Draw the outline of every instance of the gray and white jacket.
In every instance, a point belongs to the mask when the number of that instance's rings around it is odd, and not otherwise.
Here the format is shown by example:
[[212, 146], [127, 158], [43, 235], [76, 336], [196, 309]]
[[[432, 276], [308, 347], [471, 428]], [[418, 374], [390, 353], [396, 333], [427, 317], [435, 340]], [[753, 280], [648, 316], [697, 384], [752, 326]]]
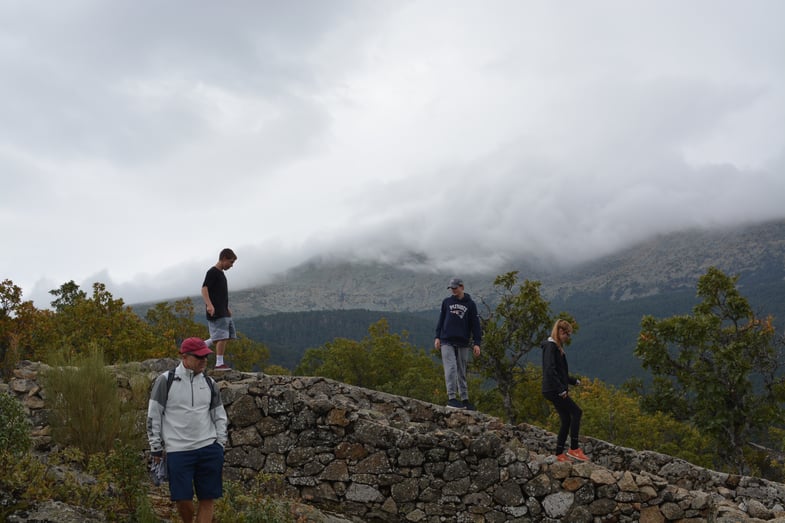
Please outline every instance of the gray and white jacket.
[[[208, 381], [213, 379], [203, 373], [195, 374], [181, 363], [172, 371], [168, 371], [158, 376], [153, 386], [148, 406], [147, 427], [148, 438], [151, 452], [156, 453], [163, 451], [172, 452], [195, 450], [217, 442], [224, 447], [227, 441], [227, 416], [217, 389], [217, 385], [213, 382], [214, 394]], [[169, 372], [175, 372], [175, 378], [167, 393], [167, 380]]]

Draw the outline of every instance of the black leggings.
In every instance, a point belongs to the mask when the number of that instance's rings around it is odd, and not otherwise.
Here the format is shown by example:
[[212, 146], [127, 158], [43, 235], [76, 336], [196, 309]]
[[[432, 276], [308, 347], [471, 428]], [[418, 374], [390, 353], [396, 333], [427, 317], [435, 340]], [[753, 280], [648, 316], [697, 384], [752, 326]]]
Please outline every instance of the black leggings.
[[558, 455], [564, 452], [567, 435], [570, 434], [570, 448], [575, 449], [579, 447], [579, 443], [578, 438], [582, 413], [581, 408], [568, 396], [564, 398], [555, 393], [543, 393], [544, 397], [552, 402], [560, 418], [561, 424], [557, 437], [556, 454]]

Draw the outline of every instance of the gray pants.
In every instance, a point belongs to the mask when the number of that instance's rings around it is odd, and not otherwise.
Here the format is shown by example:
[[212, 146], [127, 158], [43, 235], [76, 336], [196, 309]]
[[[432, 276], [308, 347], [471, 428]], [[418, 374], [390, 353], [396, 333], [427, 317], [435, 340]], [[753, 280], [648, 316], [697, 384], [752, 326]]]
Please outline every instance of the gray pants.
[[465, 346], [461, 347], [442, 341], [440, 350], [443, 364], [445, 378], [446, 388], [448, 399], [468, 399], [468, 391], [466, 377], [467, 364], [469, 352], [469, 347]]

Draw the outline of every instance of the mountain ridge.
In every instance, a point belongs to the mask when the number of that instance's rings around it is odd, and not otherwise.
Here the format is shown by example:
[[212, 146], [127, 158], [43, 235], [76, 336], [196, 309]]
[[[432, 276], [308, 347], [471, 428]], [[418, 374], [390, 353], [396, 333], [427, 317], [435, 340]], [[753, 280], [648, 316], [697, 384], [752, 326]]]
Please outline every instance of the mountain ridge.
[[[783, 329], [785, 320], [785, 219], [761, 224], [722, 229], [688, 231], [659, 236], [600, 259], [571, 268], [548, 271], [536, 270], [522, 261], [508, 270], [521, 270], [518, 278], [542, 281], [542, 295], [550, 302], [553, 312], [566, 311], [572, 313], [582, 328], [571, 352], [571, 370], [618, 386], [631, 378], [650, 379], [634, 352], [641, 319], [645, 315], [664, 317], [689, 313], [697, 302], [696, 287], [698, 280], [711, 265], [739, 278], [738, 287], [759, 315], [774, 315], [777, 328]], [[307, 348], [320, 346], [337, 336], [358, 339], [367, 335], [367, 326], [359, 318], [387, 317], [396, 332], [406, 329], [416, 347], [430, 348], [439, 305], [447, 293], [446, 284], [451, 274], [397, 267], [380, 263], [312, 262], [289, 272], [283, 281], [251, 291], [233, 293], [233, 309], [245, 311], [237, 317], [238, 329], [255, 339], [271, 346], [271, 361], [293, 368]], [[481, 274], [462, 274], [468, 291], [478, 302], [482, 311], [494, 305], [493, 273]], [[528, 355], [528, 360], [538, 365], [539, 352]], [[298, 339], [281, 335], [285, 332], [296, 332]], [[355, 311], [369, 311], [364, 316]]]
[[[634, 352], [642, 316], [667, 317], [689, 313], [697, 302], [696, 283], [711, 265], [738, 278], [739, 289], [759, 316], [774, 315], [774, 324], [782, 332], [785, 320], [785, 219], [737, 227], [686, 231], [658, 236], [594, 261], [567, 268], [542, 269], [523, 260], [498, 273], [462, 273], [467, 291], [478, 303], [484, 316], [494, 304], [493, 280], [498, 274], [519, 269], [519, 279], [540, 280], [543, 297], [550, 302], [553, 313], [567, 311], [576, 318], [581, 330], [571, 350], [571, 370], [618, 386], [630, 378], [649, 379]], [[230, 290], [231, 304], [239, 332], [270, 347], [272, 363], [294, 369], [307, 348], [319, 347], [337, 337], [359, 340], [366, 336], [369, 324], [386, 317], [393, 332], [407, 331], [413, 345], [430, 350], [440, 302], [448, 295], [447, 282], [454, 275], [428, 268], [426, 258], [409, 255], [401, 267], [387, 263], [312, 260], [287, 272], [271, 284], [243, 290]], [[531, 353], [528, 359], [538, 365], [539, 354]], [[193, 297], [199, 311], [202, 297]], [[197, 313], [197, 320], [204, 322], [203, 314]], [[143, 315], [143, 306], [135, 307]]]
[[[477, 300], [489, 300], [493, 295], [493, 279], [499, 274], [518, 269], [520, 279], [541, 280], [543, 295], [548, 299], [564, 300], [577, 293], [605, 294], [612, 301], [627, 301], [681, 289], [694, 289], [698, 279], [711, 265], [740, 278], [741, 283], [751, 277], [782, 281], [785, 276], [785, 219], [738, 227], [687, 231], [662, 235], [593, 261], [564, 269], [539, 269], [523, 260], [512, 263], [508, 269], [494, 272], [458, 274], [466, 281], [466, 290]], [[238, 317], [250, 317], [281, 312], [325, 310], [360, 309], [398, 312], [411, 312], [435, 309], [447, 294], [446, 283], [454, 274], [430, 269], [424, 263], [419, 270], [409, 263], [404, 268], [388, 263], [313, 260], [288, 271], [271, 283], [248, 289], [231, 291], [233, 313]]]

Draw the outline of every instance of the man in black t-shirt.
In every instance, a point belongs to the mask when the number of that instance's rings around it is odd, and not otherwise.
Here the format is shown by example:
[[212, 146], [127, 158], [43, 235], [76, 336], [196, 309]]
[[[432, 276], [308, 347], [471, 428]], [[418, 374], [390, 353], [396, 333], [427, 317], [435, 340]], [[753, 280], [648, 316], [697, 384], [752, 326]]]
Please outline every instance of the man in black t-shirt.
[[216, 361], [215, 370], [229, 370], [229, 366], [224, 362], [225, 349], [229, 339], [237, 339], [236, 332], [229, 305], [227, 280], [224, 272], [232, 267], [237, 257], [231, 249], [227, 248], [220, 252], [218, 262], [207, 271], [202, 285], [201, 292], [206, 308], [206, 314], [210, 336], [205, 342], [208, 346], [215, 344]]

